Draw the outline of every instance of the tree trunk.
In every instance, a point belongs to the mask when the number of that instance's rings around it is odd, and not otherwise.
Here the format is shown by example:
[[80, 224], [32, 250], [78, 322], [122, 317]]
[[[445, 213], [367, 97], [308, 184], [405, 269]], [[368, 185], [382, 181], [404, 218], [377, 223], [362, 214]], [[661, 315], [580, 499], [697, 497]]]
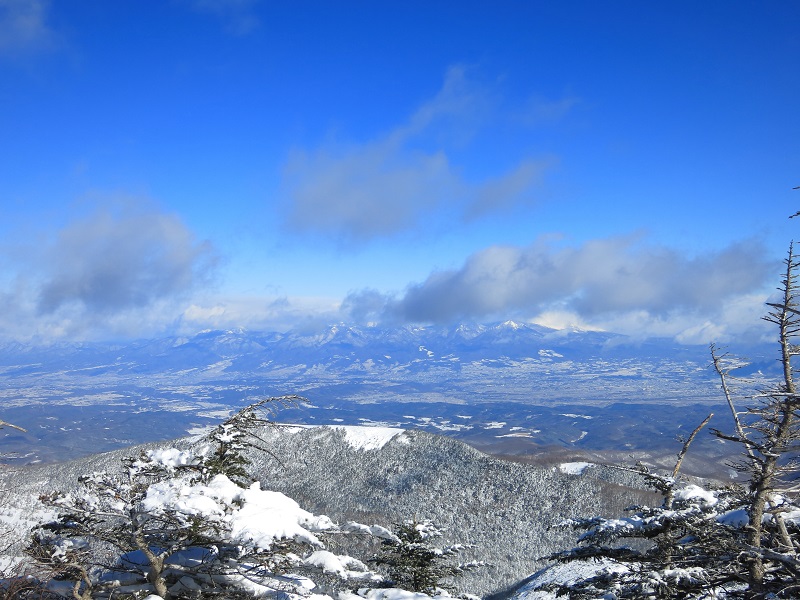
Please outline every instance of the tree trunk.
[[772, 397], [767, 407], [772, 410], [767, 415], [768, 431], [759, 451], [763, 457], [760, 461], [753, 461], [753, 475], [751, 481], [752, 502], [750, 508], [748, 544], [756, 551], [749, 565], [749, 597], [755, 598], [763, 596], [765, 589], [764, 583], [765, 569], [761, 551], [763, 532], [763, 521], [766, 504], [774, 492], [775, 480], [779, 470], [778, 460], [794, 436], [796, 400], [797, 391], [793, 378], [792, 356], [796, 353], [791, 344], [791, 339], [798, 331], [797, 311], [794, 297], [796, 277], [795, 272], [799, 265], [794, 257], [793, 245], [790, 245], [782, 287], [783, 297], [781, 303], [767, 303], [775, 309], [764, 318], [778, 326], [783, 374], [783, 384]]
[[166, 600], [170, 600], [170, 595], [163, 577], [164, 563], [165, 556], [155, 554], [144, 539], [139, 529], [134, 535], [134, 540], [137, 547], [145, 556], [150, 567], [147, 577], [147, 581], [153, 586], [155, 594]]

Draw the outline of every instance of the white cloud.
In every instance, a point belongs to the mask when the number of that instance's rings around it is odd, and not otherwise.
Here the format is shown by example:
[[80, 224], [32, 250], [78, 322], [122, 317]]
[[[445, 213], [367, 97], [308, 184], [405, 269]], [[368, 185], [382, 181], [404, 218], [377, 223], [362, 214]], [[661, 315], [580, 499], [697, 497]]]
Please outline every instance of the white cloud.
[[553, 159], [525, 159], [510, 171], [498, 177], [483, 182], [475, 192], [473, 201], [466, 207], [464, 216], [468, 220], [474, 219], [490, 213], [519, 204], [536, 201], [535, 191], [546, 173], [557, 161]]
[[220, 318], [225, 314], [226, 310], [224, 306], [217, 305], [209, 307], [203, 307], [192, 304], [183, 311], [183, 318], [188, 321], [197, 322], [206, 322]]
[[195, 240], [193, 235], [176, 216], [153, 211], [127, 210], [119, 214], [102, 210], [87, 218], [74, 222], [61, 230], [45, 251], [46, 261], [38, 302], [39, 313], [48, 314], [70, 305], [76, 305], [95, 314], [146, 306], [162, 298], [176, 296], [189, 290], [202, 281], [214, 261], [210, 244]]
[[284, 331], [295, 328], [312, 328], [321, 327], [339, 319], [339, 301], [327, 298], [290, 297], [223, 296], [194, 302], [184, 310], [176, 326], [179, 333], [190, 334], [202, 329], [229, 329], [241, 327], [254, 330], [273, 331]]
[[348, 241], [361, 240], [390, 234], [416, 225], [420, 215], [441, 205], [456, 194], [460, 183], [443, 153], [432, 154], [399, 152], [389, 143], [385, 141], [378, 144], [368, 145], [337, 156], [322, 151], [312, 155], [294, 153], [286, 167], [286, 174], [290, 184], [293, 204], [289, 222], [290, 226], [302, 230], [336, 235]]
[[475, 182], [469, 182], [463, 177], [460, 166], [451, 162], [452, 151], [466, 145], [496, 110], [495, 102], [486, 88], [471, 80], [465, 67], [449, 69], [440, 92], [411, 115], [406, 122], [372, 141], [348, 146], [328, 145], [312, 151], [296, 150], [289, 155], [284, 171], [284, 185], [289, 203], [287, 221], [292, 230], [328, 235], [350, 242], [358, 242], [415, 228], [445, 214], [457, 220], [474, 218], [511, 207], [521, 202], [531, 202], [535, 190], [553, 159], [539, 160], [523, 157], [509, 171]]
[[571, 311], [555, 309], [551, 309], [542, 312], [531, 318], [531, 322], [554, 329], [570, 329], [593, 330], [603, 331], [601, 327], [584, 321], [580, 315]]
[[600, 329], [636, 335], [680, 336], [685, 341], [724, 337], [735, 332], [756, 335], [760, 329], [759, 310], [763, 308], [763, 289], [775, 271], [763, 245], [754, 241], [740, 242], [717, 252], [696, 257], [686, 257], [669, 248], [644, 245], [634, 236], [589, 241], [579, 246], [559, 246], [552, 242], [540, 241], [527, 247], [493, 246], [471, 255], [460, 269], [432, 273], [424, 282], [409, 286], [400, 298], [369, 291], [351, 294], [342, 304], [343, 310], [354, 318], [371, 320], [450, 323], [465, 320], [487, 320], [516, 317], [553, 325]]
[[74, 220], [57, 232], [32, 239], [26, 248], [6, 246], [0, 261], [8, 266], [4, 291], [0, 296], [0, 336], [21, 339], [70, 337], [74, 339], [136, 337], [164, 331], [175, 319], [178, 309], [201, 284], [207, 284], [216, 263], [215, 253], [208, 242], [198, 241], [177, 216], [161, 212], [151, 207], [137, 208], [128, 203], [100, 209], [88, 216]]
[[442, 87], [432, 99], [424, 103], [415, 111], [406, 124], [397, 128], [388, 138], [397, 142], [410, 142], [417, 136], [432, 130], [437, 142], [457, 145], [467, 143], [471, 137], [486, 121], [495, 109], [495, 100], [487, 88], [470, 79], [469, 69], [461, 64], [447, 69]]

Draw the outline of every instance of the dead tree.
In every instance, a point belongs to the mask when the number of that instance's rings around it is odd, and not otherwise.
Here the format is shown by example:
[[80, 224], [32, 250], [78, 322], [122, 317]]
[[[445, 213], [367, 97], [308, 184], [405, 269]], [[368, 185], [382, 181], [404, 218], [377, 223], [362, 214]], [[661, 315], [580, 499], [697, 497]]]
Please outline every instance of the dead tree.
[[[612, 590], [616, 598], [662, 598], [667, 599], [708, 598], [724, 592], [725, 597], [755, 600], [800, 597], [800, 516], [798, 465], [800, 446], [800, 393], [794, 380], [795, 368], [793, 362], [800, 353], [796, 340], [800, 333], [800, 307], [798, 303], [798, 273], [800, 262], [790, 245], [777, 301], [769, 303], [765, 320], [777, 327], [779, 377], [774, 384], [744, 398], [734, 398], [731, 372], [745, 364], [711, 347], [713, 364], [720, 378], [723, 393], [733, 418], [733, 433], [711, 430], [720, 438], [742, 445], [742, 458], [735, 466], [749, 476], [746, 484], [708, 490], [696, 485], [676, 487], [681, 462], [699, 427], [685, 443], [671, 476], [662, 476], [639, 470], [665, 498], [661, 508], [633, 507], [633, 515], [617, 519], [595, 518], [571, 520], [565, 524], [586, 532], [580, 537], [581, 546], [550, 557], [560, 561], [604, 559], [606, 564], [590, 576], [566, 583], [548, 584], [550, 588], [575, 599], [594, 598]], [[651, 542], [643, 549], [618, 543], [633, 538]], [[748, 403], [741, 411], [736, 405]]]
[[739, 413], [734, 404], [728, 383], [730, 373], [721, 357], [712, 345], [712, 357], [734, 420], [735, 432], [731, 434], [714, 430], [717, 437], [739, 443], [744, 447], [744, 461], [736, 466], [749, 474], [748, 521], [745, 552], [749, 597], [759, 598], [771, 593], [785, 593], [785, 582], [797, 577], [800, 565], [795, 555], [799, 547], [796, 532], [793, 540], [781, 514], [792, 506], [797, 490], [797, 456], [800, 449], [800, 430], [797, 411], [800, 406], [800, 398], [794, 378], [795, 369], [793, 362], [800, 350], [794, 342], [800, 332], [800, 313], [797, 302], [799, 261], [790, 245], [779, 290], [781, 294], [779, 301], [768, 303], [769, 310], [764, 319], [778, 327], [781, 375], [778, 383], [750, 397], [754, 405]]

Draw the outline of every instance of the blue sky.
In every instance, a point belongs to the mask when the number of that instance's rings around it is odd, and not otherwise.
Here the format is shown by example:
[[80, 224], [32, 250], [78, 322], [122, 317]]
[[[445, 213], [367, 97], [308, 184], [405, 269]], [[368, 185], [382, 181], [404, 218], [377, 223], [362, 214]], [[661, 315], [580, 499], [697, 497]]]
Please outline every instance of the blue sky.
[[334, 322], [445, 323], [514, 319], [562, 327], [571, 325], [641, 335], [666, 335], [695, 344], [760, 336], [763, 303], [777, 283], [781, 259], [800, 224], [787, 219], [800, 205], [800, 77], [800, 6], [792, 2], [282, 2], [191, 0], [89, 2], [0, 1], [0, 339], [124, 339], [228, 327], [282, 330]]

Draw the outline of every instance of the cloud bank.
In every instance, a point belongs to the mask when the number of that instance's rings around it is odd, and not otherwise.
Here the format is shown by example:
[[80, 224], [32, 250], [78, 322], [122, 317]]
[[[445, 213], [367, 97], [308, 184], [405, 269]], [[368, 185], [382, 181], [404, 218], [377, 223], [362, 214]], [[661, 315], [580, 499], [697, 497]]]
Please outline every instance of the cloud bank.
[[698, 336], [704, 333], [698, 323], [708, 324], [720, 318], [719, 328], [731, 323], [730, 317], [757, 304], [763, 307], [764, 296], [753, 292], [763, 289], [777, 269], [761, 243], [753, 240], [734, 244], [715, 253], [689, 258], [669, 248], [643, 245], [635, 235], [590, 241], [579, 246], [565, 247], [556, 245], [553, 241], [539, 241], [527, 247], [493, 246], [471, 255], [460, 268], [432, 273], [425, 281], [409, 286], [401, 296], [387, 296], [371, 290], [353, 292], [342, 303], [343, 312], [356, 320], [431, 323], [452, 323], [464, 320], [488, 320], [512, 316], [564, 326], [568, 323], [600, 327], [611, 325], [621, 332], [634, 333], [646, 326], [657, 333], [690, 337], [692, 326]]
[[770, 286], [780, 268], [758, 240], [747, 240], [702, 256], [688, 257], [668, 247], [646, 244], [640, 236], [617, 237], [570, 245], [554, 238], [541, 239], [527, 246], [490, 246], [468, 257], [459, 268], [434, 272], [397, 295], [371, 289], [357, 289], [342, 300], [319, 298], [218, 296], [206, 289], [217, 260], [210, 243], [199, 241], [178, 217], [152, 209], [116, 211], [102, 209], [85, 218], [72, 221], [21, 260], [21, 254], [0, 256], [0, 262], [17, 265], [16, 275], [7, 278], [0, 295], [0, 337], [16, 339], [110, 339], [193, 333], [204, 328], [313, 329], [338, 320], [360, 323], [405, 324], [452, 324], [465, 321], [484, 322], [514, 318], [560, 328], [571, 326], [608, 330], [640, 337], [665, 336], [687, 344], [740, 338], [754, 341], [765, 334], [760, 319]]

